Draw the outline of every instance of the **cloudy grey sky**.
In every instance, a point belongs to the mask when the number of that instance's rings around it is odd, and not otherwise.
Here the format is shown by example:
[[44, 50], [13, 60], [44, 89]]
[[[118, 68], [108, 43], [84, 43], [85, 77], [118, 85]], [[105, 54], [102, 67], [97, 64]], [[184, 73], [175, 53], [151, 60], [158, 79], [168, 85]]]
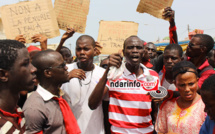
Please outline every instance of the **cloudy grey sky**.
[[[148, 42], [151, 41], [155, 41], [159, 38], [161, 39], [169, 35], [168, 34], [169, 22], [159, 19], [147, 14], [141, 14], [135, 11], [140, 0], [91, 0], [90, 4], [90, 8], [87, 21], [87, 25], [85, 34], [91, 35], [96, 41], [98, 36], [99, 26], [99, 20], [114, 21], [133, 21], [139, 23], [138, 36], [142, 39]], [[215, 0], [174, 0], [172, 7], [175, 11], [175, 16], [177, 29], [179, 40], [183, 40], [188, 34], [187, 25], [189, 24], [191, 30], [197, 29], [195, 28], [206, 30], [203, 32], [210, 35], [215, 38], [215, 19], [214, 10]], [[71, 47], [74, 53], [75, 41], [82, 34], [76, 33], [71, 39], [67, 40], [65, 44], [68, 46], [68, 44], [72, 44]], [[17, 3], [20, 0], [0, 0], [0, 6]], [[59, 43], [61, 36], [60, 36], [53, 39], [49, 39], [47, 43]], [[61, 30], [61, 35], [66, 31]], [[52, 0], [52, 1], [54, 5], [54, 0]]]

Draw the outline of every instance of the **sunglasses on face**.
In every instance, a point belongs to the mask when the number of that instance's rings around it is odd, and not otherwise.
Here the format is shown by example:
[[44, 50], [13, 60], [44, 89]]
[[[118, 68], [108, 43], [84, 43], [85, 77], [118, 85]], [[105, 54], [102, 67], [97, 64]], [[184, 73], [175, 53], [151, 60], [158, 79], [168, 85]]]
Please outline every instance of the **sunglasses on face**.
[[195, 45], [190, 42], [189, 42], [188, 46], [190, 47], [188, 48], [200, 48], [204, 45]]
[[50, 67], [47, 69], [58, 68], [65, 68], [66, 64], [66, 61], [63, 62], [63, 63], [58, 66]]

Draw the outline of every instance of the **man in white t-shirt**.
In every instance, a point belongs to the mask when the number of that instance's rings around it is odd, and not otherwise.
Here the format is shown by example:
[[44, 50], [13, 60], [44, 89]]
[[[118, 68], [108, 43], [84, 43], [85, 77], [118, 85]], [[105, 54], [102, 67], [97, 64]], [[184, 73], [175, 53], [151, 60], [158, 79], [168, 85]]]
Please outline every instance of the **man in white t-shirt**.
[[70, 73], [72, 78], [69, 82], [62, 85], [62, 89], [68, 93], [70, 97], [72, 104], [72, 110], [77, 120], [79, 126], [81, 130], [82, 134], [104, 134], [104, 129], [102, 105], [100, 104], [98, 108], [95, 110], [91, 110], [88, 106], [88, 99], [99, 80], [102, 76], [105, 70], [102, 68], [93, 64], [93, 59], [95, 52], [95, 42], [94, 40], [91, 36], [85, 35], [78, 37], [76, 44], [76, 50], [77, 62], [68, 65], [68, 71], [72, 71]]

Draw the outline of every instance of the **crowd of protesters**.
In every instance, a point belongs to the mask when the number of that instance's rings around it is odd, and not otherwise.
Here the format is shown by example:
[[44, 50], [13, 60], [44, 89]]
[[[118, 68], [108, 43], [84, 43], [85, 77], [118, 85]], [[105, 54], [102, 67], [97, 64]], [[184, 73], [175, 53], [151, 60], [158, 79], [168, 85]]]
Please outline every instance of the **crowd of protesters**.
[[[110, 55], [101, 61], [100, 67], [93, 63], [94, 56], [100, 55], [101, 46], [89, 35], [82, 35], [77, 39], [75, 51], [77, 59], [73, 59], [71, 50], [64, 46], [64, 42], [75, 34], [75, 30], [70, 28], [64, 33], [56, 50], [47, 49], [47, 39], [44, 35], [37, 34], [31, 38], [33, 42], [40, 42], [41, 48], [30, 46], [27, 49], [25, 45], [25, 39], [22, 35], [18, 35], [14, 40], [0, 40], [0, 134], [77, 134], [81, 133], [86, 134], [153, 134], [160, 133], [164, 134], [168, 133], [187, 134], [211, 134], [215, 133], [215, 68], [214, 40], [211, 36], [204, 34], [197, 34], [192, 37], [184, 53], [178, 42], [176, 28], [174, 17], [175, 13], [170, 7], [166, 7], [163, 14], [164, 18], [169, 19], [170, 26], [169, 29], [170, 43], [166, 47], [163, 53], [158, 55], [156, 46], [151, 42], [147, 43], [137, 36], [132, 35], [124, 41], [122, 53], [115, 53]], [[159, 99], [150, 96], [149, 91], [156, 90], [161, 86], [165, 87], [168, 92], [167, 96]]]

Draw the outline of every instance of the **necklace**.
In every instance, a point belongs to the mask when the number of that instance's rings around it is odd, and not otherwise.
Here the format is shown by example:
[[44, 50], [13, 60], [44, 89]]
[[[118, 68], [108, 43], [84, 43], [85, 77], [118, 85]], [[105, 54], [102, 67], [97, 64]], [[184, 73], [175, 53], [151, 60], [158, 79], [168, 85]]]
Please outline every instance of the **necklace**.
[[[80, 86], [80, 100], [78, 102], [79, 105], [83, 105], [84, 101], [85, 101], [89, 91], [91, 84], [93, 73], [94, 68], [95, 70], [95, 66], [93, 63], [92, 70], [93, 71], [87, 71], [87, 72], [91, 72], [90, 75], [92, 75], [88, 77], [89, 78], [90, 78], [88, 82], [83, 82], [82, 80], [78, 79]], [[77, 66], [80, 70], [79, 64], [77, 62]], [[84, 97], [84, 95], [85, 91], [86, 93]], [[89, 85], [88, 86], [88, 87], [85, 86]], [[83, 94], [81, 93], [84, 92]], [[86, 70], [85, 73], [86, 74]], [[82, 99], [83, 97], [83, 101]], [[87, 79], [87, 76], [86, 78]]]
[[[79, 78], [80, 90], [80, 96], [79, 105], [83, 105], [83, 104], [87, 97], [91, 84], [93, 74], [93, 70], [92, 70], [89, 77], [87, 78], [91, 77], [90, 78], [89, 82], [83, 83]], [[87, 89], [86, 91], [86, 86], [88, 85]], [[85, 94], [84, 95], [85, 92], [87, 93]], [[84, 93], [82, 94], [83, 91]], [[83, 101], [82, 99], [83, 97]]]
[[82, 80], [78, 79], [79, 81], [80, 86], [82, 87], [82, 85], [87, 85], [91, 83], [92, 78], [93, 70], [91, 72], [91, 76], [89, 82], [83, 83]]

